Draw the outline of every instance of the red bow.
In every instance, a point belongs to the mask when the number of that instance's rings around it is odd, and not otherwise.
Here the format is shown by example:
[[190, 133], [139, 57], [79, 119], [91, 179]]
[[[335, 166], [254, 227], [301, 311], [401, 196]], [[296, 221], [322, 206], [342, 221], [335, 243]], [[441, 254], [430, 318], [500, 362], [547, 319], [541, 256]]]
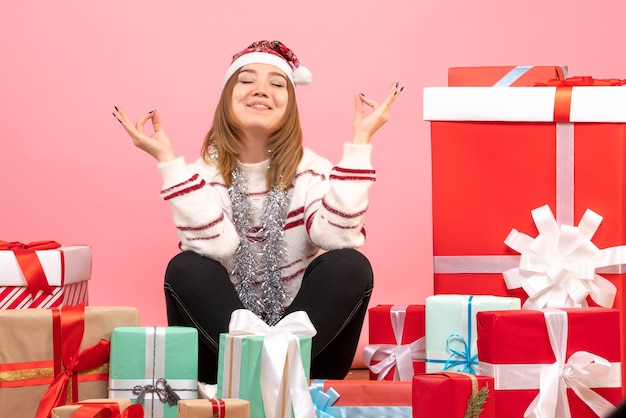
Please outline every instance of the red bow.
[[75, 403], [78, 399], [78, 381], [77, 376], [79, 372], [94, 368], [108, 361], [110, 353], [110, 345], [108, 340], [102, 339], [96, 344], [79, 352], [80, 346], [84, 332], [84, 315], [85, 303], [74, 306], [65, 306], [51, 309], [53, 317], [54, 377], [53, 381], [42, 397], [35, 418], [50, 418], [52, 409], [57, 406], [65, 405], [68, 397], [68, 387], [71, 388], [70, 401]]
[[580, 86], [618, 86], [626, 84], [626, 80], [614, 79], [595, 79], [589, 76], [577, 76], [564, 79], [551, 79], [544, 83], [535, 83], [534, 86], [555, 86], [559, 87]]
[[589, 76], [579, 76], [563, 79], [551, 79], [544, 83], [535, 83], [534, 86], [556, 86], [555, 102], [553, 120], [556, 122], [569, 122], [570, 116], [570, 111], [572, 92], [573, 86], [620, 86], [626, 84], [626, 80], [614, 79], [595, 79]]
[[102, 418], [144, 418], [144, 411], [141, 404], [135, 404], [128, 407], [120, 412], [119, 404], [114, 402], [91, 402], [89, 403], [82, 403], [79, 409], [78, 409], [73, 413], [72, 418], [93, 418], [100, 413]]
[[59, 248], [62, 245], [54, 241], [42, 241], [32, 242], [28, 244], [24, 244], [19, 242], [12, 242], [0, 241], [0, 250], [9, 250], [13, 251], [27, 283], [28, 289], [33, 299], [40, 290], [47, 294], [51, 294], [53, 289], [48, 283], [42, 266], [35, 252], [38, 250], [46, 250]]

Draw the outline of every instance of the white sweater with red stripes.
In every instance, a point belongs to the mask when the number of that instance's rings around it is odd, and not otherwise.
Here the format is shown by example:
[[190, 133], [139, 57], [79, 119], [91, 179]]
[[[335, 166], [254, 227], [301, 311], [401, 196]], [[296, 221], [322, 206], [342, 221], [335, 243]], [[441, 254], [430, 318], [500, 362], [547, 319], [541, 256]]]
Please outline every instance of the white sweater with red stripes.
[[[371, 165], [371, 145], [357, 145], [345, 142], [341, 162], [335, 166], [306, 147], [292, 186], [288, 189], [290, 201], [285, 228], [286, 255], [285, 262], [281, 269], [287, 295], [285, 306], [289, 305], [299, 290], [305, 269], [315, 257], [326, 250], [361, 247], [365, 240], [364, 218], [368, 204], [368, 190], [375, 180], [375, 172]], [[181, 156], [172, 161], [157, 164], [164, 183], [161, 193], [163, 199], [170, 203], [173, 219], [178, 232], [181, 250], [190, 250], [218, 261], [232, 272], [232, 257], [239, 244], [239, 236], [232, 221], [231, 202], [225, 182], [214, 166], [206, 164], [202, 159], [187, 165]], [[249, 196], [253, 205], [252, 224], [255, 229], [260, 229], [260, 216], [267, 193], [265, 177], [269, 160], [260, 163], [243, 165]], [[250, 236], [251, 243], [256, 237]]]

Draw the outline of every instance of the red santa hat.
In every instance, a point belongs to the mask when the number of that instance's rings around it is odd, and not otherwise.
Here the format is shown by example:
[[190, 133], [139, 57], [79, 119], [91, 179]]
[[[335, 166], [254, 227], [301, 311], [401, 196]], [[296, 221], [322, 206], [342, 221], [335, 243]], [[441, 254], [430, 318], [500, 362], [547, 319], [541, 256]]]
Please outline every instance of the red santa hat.
[[223, 85], [240, 68], [246, 65], [259, 63], [272, 65], [282, 70], [294, 85], [304, 85], [312, 83], [312, 74], [306, 67], [302, 66], [293, 52], [278, 40], [270, 41], [264, 40], [253, 43], [245, 49], [235, 54], [224, 78]]

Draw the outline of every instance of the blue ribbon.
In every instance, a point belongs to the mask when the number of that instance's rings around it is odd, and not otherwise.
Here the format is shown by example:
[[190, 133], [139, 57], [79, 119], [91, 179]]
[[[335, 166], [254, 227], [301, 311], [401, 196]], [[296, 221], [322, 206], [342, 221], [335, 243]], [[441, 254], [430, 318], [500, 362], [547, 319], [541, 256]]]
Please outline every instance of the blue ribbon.
[[311, 381], [309, 389], [313, 402], [317, 418], [412, 418], [412, 410], [411, 406], [332, 406], [341, 395], [332, 387], [324, 393], [324, 379], [315, 379]]
[[[472, 328], [472, 301], [474, 296], [470, 295], [467, 305], [468, 312], [467, 316], [468, 320], [468, 331], [467, 340], [459, 334], [451, 334], [446, 341], [446, 347], [451, 353], [447, 360], [430, 359], [426, 359], [426, 362], [433, 363], [444, 363], [443, 370], [449, 370], [455, 367], [460, 367], [455, 371], [472, 374], [477, 374], [473, 367], [478, 365], [478, 358], [477, 354], [471, 354]], [[462, 340], [463, 346], [463, 352], [450, 347], [450, 341], [454, 339]]]
[[309, 388], [315, 412], [317, 418], [344, 418], [345, 414], [341, 411], [336, 411], [340, 414], [331, 413], [329, 408], [340, 396], [338, 392], [332, 387], [325, 392], [323, 386], [323, 380], [315, 380]]
[[[533, 67], [529, 66], [516, 66], [511, 70], [497, 82], [492, 86], [497, 87], [508, 87], [512, 84], [524, 74]], [[567, 71], [565, 67], [561, 66], [565, 78], [567, 78]]]
[[[446, 361], [442, 370], [448, 370], [454, 367], [461, 366], [461, 367], [455, 371], [472, 374], [477, 374], [473, 367], [474, 366], [478, 366], [478, 359], [477, 354], [471, 355], [471, 349], [469, 344], [460, 334], [451, 334], [446, 341], [446, 346], [451, 353], [452, 353]], [[463, 352], [456, 350], [450, 347], [449, 343], [451, 339], [458, 339], [462, 341], [464, 348]], [[455, 356], [461, 359], [454, 359]]]

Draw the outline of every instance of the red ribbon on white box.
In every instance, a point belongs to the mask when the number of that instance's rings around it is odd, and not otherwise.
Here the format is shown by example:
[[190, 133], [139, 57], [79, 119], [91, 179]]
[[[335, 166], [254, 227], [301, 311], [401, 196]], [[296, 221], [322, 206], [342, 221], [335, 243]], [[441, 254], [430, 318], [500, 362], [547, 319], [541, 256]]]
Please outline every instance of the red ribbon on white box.
[[556, 361], [550, 364], [493, 364], [480, 361], [479, 374], [494, 376], [495, 390], [514, 390], [539, 389], [539, 393], [527, 408], [524, 417], [535, 418], [549, 417], [554, 418], [570, 418], [571, 414], [566, 391], [569, 387], [599, 416], [608, 416], [616, 407], [590, 388], [621, 388], [621, 362], [611, 362], [600, 356], [584, 351], [575, 352], [566, 361], [566, 355], [568, 336], [568, 320], [566, 311], [555, 309], [543, 309], [549, 339]]
[[[411, 381], [414, 374], [413, 361], [424, 361], [426, 356], [425, 347], [425, 337], [420, 338], [408, 344], [402, 344], [402, 340], [406, 314], [407, 305], [393, 305], [390, 310], [390, 318], [391, 322], [396, 344], [372, 344], [365, 346], [363, 353], [363, 360], [365, 365], [374, 373], [378, 375], [377, 380], [383, 380], [393, 366], [396, 366], [394, 373], [394, 380], [407, 381]], [[372, 361], [380, 361], [373, 365]]]
[[9, 250], [13, 252], [16, 260], [19, 265], [32, 298], [35, 299], [36, 295], [40, 291], [47, 295], [52, 294], [53, 289], [49, 284], [42, 266], [39, 259], [36, 254], [36, 250], [46, 250], [60, 248], [61, 244], [51, 240], [46, 241], [39, 241], [26, 244], [19, 242], [12, 242], [0, 241], [0, 250]]

